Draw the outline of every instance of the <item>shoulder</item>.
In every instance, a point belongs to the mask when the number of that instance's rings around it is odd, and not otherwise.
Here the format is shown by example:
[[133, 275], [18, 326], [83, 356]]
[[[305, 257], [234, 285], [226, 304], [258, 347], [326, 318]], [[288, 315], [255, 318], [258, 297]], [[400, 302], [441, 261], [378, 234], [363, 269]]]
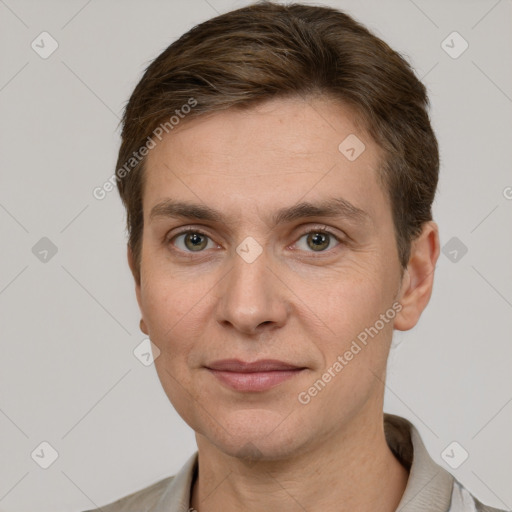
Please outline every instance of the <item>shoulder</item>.
[[384, 413], [384, 427], [387, 443], [397, 458], [410, 472], [406, 488], [397, 510], [421, 512], [445, 511], [450, 512], [505, 512], [505, 510], [491, 507], [483, 504], [449, 472], [434, 461], [427, 450], [417, 429], [410, 421], [402, 417]]
[[170, 476], [155, 483], [149, 486], [119, 499], [114, 502], [98, 508], [89, 510], [83, 512], [93, 512], [100, 509], [103, 512], [147, 512], [152, 511], [160, 499], [162, 495], [175, 477], [174, 476]]
[[198, 454], [197, 450], [174, 476], [169, 476], [152, 484], [149, 486], [130, 494], [104, 506], [99, 507], [95, 504], [96, 508], [83, 512], [93, 512], [99, 510], [103, 512], [149, 512], [166, 511], [171, 512], [183, 509], [185, 503], [189, 504], [192, 485], [197, 475], [198, 467]]
[[464, 487], [458, 480], [454, 479], [454, 483], [453, 487], [451, 505], [448, 512], [507, 512], [503, 509], [498, 509], [483, 504]]

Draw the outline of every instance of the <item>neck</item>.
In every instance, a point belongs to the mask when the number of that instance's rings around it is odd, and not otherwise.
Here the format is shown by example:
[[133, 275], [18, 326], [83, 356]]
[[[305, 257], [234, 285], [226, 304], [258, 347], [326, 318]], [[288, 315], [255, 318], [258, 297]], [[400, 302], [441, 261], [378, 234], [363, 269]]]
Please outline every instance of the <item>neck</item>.
[[325, 512], [346, 512], [356, 510], [363, 512], [378, 510], [385, 512], [395, 512], [407, 484], [408, 472], [395, 457], [386, 442], [383, 424], [383, 413], [372, 418], [362, 417], [355, 419], [343, 429], [321, 441], [309, 450], [300, 450], [300, 454], [285, 460], [259, 460], [245, 461], [225, 454], [200, 435], [196, 435], [199, 453], [198, 466], [198, 476], [191, 491], [191, 507], [199, 512], [233, 512], [243, 510], [255, 512], [267, 512], [271, 510], [321, 510]]

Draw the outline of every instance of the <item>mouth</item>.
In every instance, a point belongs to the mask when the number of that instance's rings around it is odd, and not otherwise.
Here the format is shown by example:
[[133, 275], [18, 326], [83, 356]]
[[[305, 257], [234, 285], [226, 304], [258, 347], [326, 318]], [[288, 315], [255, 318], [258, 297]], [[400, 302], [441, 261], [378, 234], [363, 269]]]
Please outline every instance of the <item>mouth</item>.
[[223, 384], [230, 388], [240, 392], [259, 392], [268, 390], [302, 373], [307, 368], [297, 366], [286, 362], [275, 360], [263, 360], [252, 362], [246, 362], [234, 359], [217, 361], [206, 366], [207, 369]]

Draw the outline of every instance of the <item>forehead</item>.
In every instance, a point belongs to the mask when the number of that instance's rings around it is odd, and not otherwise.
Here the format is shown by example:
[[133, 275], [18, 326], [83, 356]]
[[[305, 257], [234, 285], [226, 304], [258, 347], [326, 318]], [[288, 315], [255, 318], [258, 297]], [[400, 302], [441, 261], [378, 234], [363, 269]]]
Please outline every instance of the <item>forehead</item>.
[[362, 128], [353, 110], [326, 99], [305, 100], [294, 98], [273, 100], [247, 110], [229, 109], [184, 121], [165, 136], [148, 155], [145, 168], [144, 207], [145, 216], [158, 203], [170, 198], [217, 206], [225, 210], [253, 207], [260, 214], [271, 209], [305, 201], [342, 197], [355, 206], [378, 217], [380, 209], [386, 207], [387, 200], [377, 180], [378, 168], [382, 158], [381, 150]]

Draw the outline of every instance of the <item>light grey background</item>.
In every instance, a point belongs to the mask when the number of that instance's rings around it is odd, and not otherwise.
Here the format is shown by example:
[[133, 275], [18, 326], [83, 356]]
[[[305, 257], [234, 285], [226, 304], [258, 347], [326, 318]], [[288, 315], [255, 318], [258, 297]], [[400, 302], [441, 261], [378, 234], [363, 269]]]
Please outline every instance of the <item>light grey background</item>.
[[[145, 1], [56, 1], [0, 0], [0, 84], [1, 176], [0, 199], [1, 252], [0, 279], [1, 344], [0, 371], [0, 510], [12, 512], [78, 511], [102, 505], [176, 472], [196, 448], [192, 431], [174, 411], [161, 388], [153, 366], [145, 367], [132, 353], [145, 336], [138, 330], [139, 316], [125, 254], [124, 214], [116, 190], [99, 202], [91, 192], [113, 174], [119, 142], [118, 124], [122, 109], [148, 63], [181, 34], [205, 19], [248, 3], [229, 0]], [[433, 123], [441, 145], [442, 169], [435, 211], [443, 245], [456, 236], [469, 251], [455, 262], [443, 253], [439, 260], [433, 297], [417, 328], [397, 335], [390, 359], [385, 410], [412, 419], [434, 459], [449, 470], [484, 502], [502, 508], [512, 508], [512, 264], [512, 154], [511, 1], [452, 1], [338, 1], [322, 2], [345, 10], [367, 25], [409, 59], [430, 90]], [[459, 469], [449, 469], [440, 454], [454, 440], [470, 453]], [[43, 30], [49, 32], [60, 46], [48, 59], [42, 59], [30, 46]], [[42, 469], [30, 456], [43, 440], [49, 442], [60, 455], [48, 469]], [[470, 44], [467, 50], [455, 60], [440, 45], [455, 30]], [[49, 237], [59, 251], [44, 263], [31, 250], [42, 237]], [[460, 39], [448, 44], [460, 49]]]

